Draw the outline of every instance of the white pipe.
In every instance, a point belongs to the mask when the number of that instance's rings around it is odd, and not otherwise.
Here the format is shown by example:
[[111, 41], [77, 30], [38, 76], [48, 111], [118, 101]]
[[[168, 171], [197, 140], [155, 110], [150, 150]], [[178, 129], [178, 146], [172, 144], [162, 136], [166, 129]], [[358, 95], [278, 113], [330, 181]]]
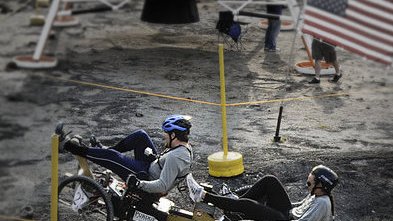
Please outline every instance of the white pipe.
[[57, 14], [57, 16], [67, 16], [72, 15], [72, 10], [62, 10], [64, 11], [59, 11]]
[[125, 0], [119, 4], [115, 6], [114, 10], [117, 10], [122, 7], [126, 4], [130, 2], [129, 0]]
[[92, 2], [100, 2], [112, 8], [112, 10], [117, 10], [122, 7], [126, 4], [130, 2], [130, 0], [125, 0], [118, 4], [113, 4], [109, 2], [111, 1], [105, 0], [62, 0], [63, 3], [75, 3]]
[[99, 0], [100, 2], [112, 8], [113, 11], [114, 9], [114, 5], [113, 5], [107, 1], [105, 0]]
[[[275, 2], [261, 1], [250, 0], [246, 1], [233, 1], [219, 0], [218, 3], [223, 6], [229, 10], [236, 16], [238, 15], [240, 10], [241, 10], [245, 7], [250, 4], [255, 5], [255, 4], [266, 5], [288, 5], [288, 7], [291, 13], [291, 16], [282, 15], [278, 17], [282, 18], [280, 19], [290, 20], [294, 22], [294, 24], [296, 24], [298, 16], [300, 12], [299, 6], [297, 4], [296, 0], [276, 1]], [[230, 7], [229, 4], [243, 4], [241, 5], [235, 9]], [[278, 16], [274, 14], [261, 13], [264, 15], [269, 15]]]
[[[249, 2], [253, 4], [264, 5], [285, 5], [289, 2], [285, 1], [268, 2], [266, 1], [256, 1], [255, 1], [250, 0], [246, 2]], [[218, 3], [220, 3], [220, 4], [225, 2], [226, 5], [226, 3], [233, 4], [241, 4], [245, 2], [246, 1], [233, 1], [219, 0]]]
[[33, 60], [38, 61], [40, 60], [45, 44], [52, 26], [54, 20], [56, 16], [59, 6], [60, 0], [53, 0], [48, 14], [46, 18], [44, 27], [41, 33], [38, 44], [37, 45], [33, 56]]

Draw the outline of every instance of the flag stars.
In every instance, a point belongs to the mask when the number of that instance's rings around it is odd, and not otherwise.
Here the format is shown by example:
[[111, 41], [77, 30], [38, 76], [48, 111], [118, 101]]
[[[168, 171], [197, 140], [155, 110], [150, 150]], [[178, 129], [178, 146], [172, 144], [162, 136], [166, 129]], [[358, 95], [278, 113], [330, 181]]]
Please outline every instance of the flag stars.
[[347, 7], [348, 4], [348, 0], [309, 0], [307, 3], [307, 4], [321, 9], [330, 13], [337, 14], [335, 15], [343, 16], [345, 15], [345, 11]]

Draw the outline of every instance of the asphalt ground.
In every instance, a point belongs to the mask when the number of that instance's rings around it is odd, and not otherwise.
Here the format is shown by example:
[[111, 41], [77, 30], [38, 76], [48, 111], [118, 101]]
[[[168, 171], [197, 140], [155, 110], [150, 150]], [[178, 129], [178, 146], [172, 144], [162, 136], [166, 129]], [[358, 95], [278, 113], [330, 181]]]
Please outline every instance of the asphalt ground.
[[[20, 220], [21, 209], [28, 205], [34, 208], [33, 220], [48, 220], [50, 199], [50, 137], [58, 120], [64, 121], [70, 130], [87, 138], [94, 133], [104, 144], [111, 145], [137, 128], [144, 128], [158, 145], [162, 142], [160, 124], [166, 115], [177, 113], [193, 115], [192, 141], [195, 153], [194, 177], [199, 181], [208, 181], [214, 184], [225, 182], [234, 188], [253, 183], [265, 174], [274, 174], [284, 183], [292, 200], [299, 200], [306, 195], [305, 181], [309, 171], [315, 165], [324, 164], [335, 170], [340, 175], [340, 183], [334, 192], [336, 202], [337, 220], [392, 220], [392, 142], [393, 129], [392, 110], [392, 70], [339, 49], [338, 55], [344, 76], [337, 85], [329, 83], [325, 77], [318, 86], [306, 84], [311, 77], [296, 73], [288, 68], [291, 59], [296, 61], [308, 59], [300, 39], [295, 38], [294, 54], [290, 53], [294, 32], [281, 32], [278, 41], [281, 52], [273, 54], [263, 52], [264, 31], [255, 23], [242, 28], [248, 30], [243, 40], [244, 49], [240, 51], [226, 49], [225, 64], [229, 150], [243, 153], [245, 173], [234, 178], [215, 178], [208, 175], [207, 156], [222, 149], [219, 70], [215, 24], [220, 9], [216, 2], [202, 1], [198, 4], [201, 21], [191, 25], [160, 25], [141, 22], [139, 18], [143, 2], [137, 1], [118, 12], [81, 15], [81, 26], [65, 29], [56, 29], [55, 39], [48, 42], [46, 52], [59, 58], [59, 66], [49, 70], [30, 70], [6, 68], [13, 56], [33, 53], [40, 27], [28, 27], [28, 19], [32, 12], [32, 7], [11, 15], [2, 13], [0, 64], [3, 68], [0, 74], [0, 151], [0, 189], [0, 220]], [[60, 153], [59, 175], [76, 171], [76, 162], [70, 154]], [[186, 194], [175, 191], [168, 196], [186, 209], [192, 206]], [[280, 105], [284, 107], [280, 134], [283, 141], [278, 143], [273, 142]], [[15, 8], [23, 4], [12, 3]]]

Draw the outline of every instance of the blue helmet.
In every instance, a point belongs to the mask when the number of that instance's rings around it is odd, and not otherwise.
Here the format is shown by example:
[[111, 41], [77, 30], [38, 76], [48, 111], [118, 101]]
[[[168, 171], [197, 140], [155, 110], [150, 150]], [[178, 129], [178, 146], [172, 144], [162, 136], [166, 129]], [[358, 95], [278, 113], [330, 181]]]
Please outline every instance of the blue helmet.
[[166, 118], [162, 125], [162, 128], [164, 132], [168, 133], [176, 131], [184, 132], [189, 131], [190, 127], [191, 129], [191, 124], [189, 120], [191, 119], [191, 117], [182, 115], [171, 115]]

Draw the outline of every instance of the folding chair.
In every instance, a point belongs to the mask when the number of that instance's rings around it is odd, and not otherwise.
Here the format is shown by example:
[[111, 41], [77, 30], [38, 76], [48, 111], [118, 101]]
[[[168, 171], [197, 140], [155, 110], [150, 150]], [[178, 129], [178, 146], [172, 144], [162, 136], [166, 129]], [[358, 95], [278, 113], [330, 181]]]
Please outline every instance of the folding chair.
[[[242, 30], [241, 24], [247, 24], [245, 23], [235, 22], [234, 20], [234, 16], [231, 11], [223, 11], [219, 12], [219, 19], [217, 23], [216, 28], [218, 31], [218, 42], [226, 44], [230, 49], [240, 51], [245, 49], [242, 41], [242, 37], [244, 36], [247, 31], [243, 31]], [[247, 30], [247, 28], [243, 29]]]

